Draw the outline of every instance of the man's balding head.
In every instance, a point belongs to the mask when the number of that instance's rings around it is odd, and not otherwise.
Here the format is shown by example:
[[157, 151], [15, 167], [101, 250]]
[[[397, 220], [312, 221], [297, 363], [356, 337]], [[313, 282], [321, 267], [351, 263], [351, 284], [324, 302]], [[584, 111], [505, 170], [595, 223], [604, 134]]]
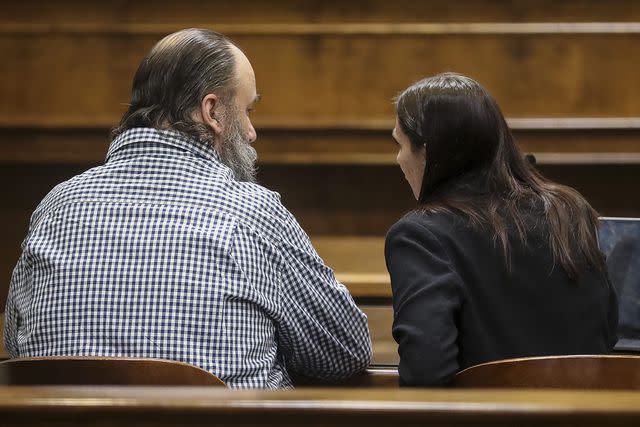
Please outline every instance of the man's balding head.
[[142, 61], [134, 77], [130, 105], [119, 126], [113, 133], [114, 137], [131, 128], [138, 127], [173, 128], [198, 138], [202, 137], [201, 124], [194, 120], [193, 112], [200, 107], [202, 99], [209, 94], [216, 94], [221, 104], [227, 103], [233, 98], [236, 81], [236, 57], [233, 43], [223, 35], [206, 29], [185, 29], [169, 35], [158, 42]]
[[155, 45], [141, 63], [134, 77], [131, 103], [120, 124], [113, 132], [114, 138], [131, 128], [142, 127], [177, 130], [191, 137], [210, 144], [219, 153], [221, 161], [232, 169], [237, 179], [245, 181], [255, 181], [256, 150], [250, 145], [257, 136], [248, 115], [259, 96], [256, 92], [255, 76], [251, 64], [242, 51], [223, 35], [206, 29], [187, 29], [166, 36]]

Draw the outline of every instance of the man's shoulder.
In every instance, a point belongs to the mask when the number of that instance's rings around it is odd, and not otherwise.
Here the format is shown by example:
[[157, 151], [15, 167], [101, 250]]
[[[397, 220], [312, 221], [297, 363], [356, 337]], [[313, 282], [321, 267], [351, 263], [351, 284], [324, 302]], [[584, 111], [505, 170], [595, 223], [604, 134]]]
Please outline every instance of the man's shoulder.
[[147, 178], [140, 178], [125, 165], [109, 163], [90, 169], [59, 184], [50, 191], [39, 204], [34, 214], [33, 220], [49, 214], [61, 207], [79, 203], [105, 203], [148, 204], [189, 210], [193, 212], [199, 212], [197, 216], [204, 221], [219, 220], [221, 216], [230, 218], [254, 230], [270, 240], [277, 239], [292, 220], [292, 214], [282, 205], [280, 194], [255, 183], [236, 181], [232, 175], [222, 173], [217, 169], [202, 168], [186, 169], [177, 174], [172, 175], [174, 179], [168, 180], [166, 174], [140, 171], [147, 174]]
[[58, 184], [49, 191], [41, 201], [33, 214], [35, 215], [53, 210], [60, 205], [86, 196], [85, 183], [101, 166], [98, 166], [87, 170], [64, 181]]
[[272, 242], [307, 240], [306, 236], [293, 215], [282, 203], [280, 194], [255, 183], [236, 182], [232, 187], [231, 191], [225, 192], [224, 196], [226, 199], [225, 203], [230, 214], [236, 217], [239, 223], [255, 231]]
[[223, 204], [229, 207], [233, 211], [240, 213], [248, 219], [267, 217], [283, 219], [287, 217], [289, 213], [282, 203], [280, 194], [272, 190], [266, 188], [256, 183], [229, 181], [223, 188], [219, 196], [226, 200]]
[[279, 193], [262, 186], [260, 184], [248, 182], [231, 181], [227, 187], [228, 191], [227, 193], [230, 197], [234, 197], [253, 207], [268, 207], [274, 209], [283, 209], [283, 206], [281, 202], [281, 197]]

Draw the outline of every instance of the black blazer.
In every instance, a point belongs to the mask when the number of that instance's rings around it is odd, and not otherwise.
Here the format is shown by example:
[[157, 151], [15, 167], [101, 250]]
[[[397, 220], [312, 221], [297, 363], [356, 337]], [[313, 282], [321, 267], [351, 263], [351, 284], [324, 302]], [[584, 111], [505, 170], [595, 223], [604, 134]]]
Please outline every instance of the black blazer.
[[416, 212], [407, 215], [391, 228], [386, 239], [385, 256], [392, 283], [394, 316], [393, 335], [399, 346], [400, 363], [399, 370], [401, 385], [429, 386], [447, 385], [459, 370], [483, 362], [508, 358], [547, 355], [608, 353], [616, 343], [617, 297], [605, 274], [585, 267], [579, 281], [571, 281], [562, 268], [554, 264], [546, 234], [538, 228], [530, 228], [526, 247], [510, 229], [511, 270], [507, 267], [500, 244], [494, 244], [491, 233], [473, 230], [461, 215], [444, 213], [430, 215]]

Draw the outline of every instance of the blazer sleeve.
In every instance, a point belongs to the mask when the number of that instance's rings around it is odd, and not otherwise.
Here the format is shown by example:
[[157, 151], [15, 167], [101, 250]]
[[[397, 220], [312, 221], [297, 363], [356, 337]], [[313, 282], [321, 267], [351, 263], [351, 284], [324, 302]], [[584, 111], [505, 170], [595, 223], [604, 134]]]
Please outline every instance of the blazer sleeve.
[[440, 386], [449, 384], [459, 369], [457, 340], [458, 332], [456, 319], [462, 303], [462, 284], [459, 276], [454, 269], [446, 250], [434, 234], [421, 224], [406, 217], [391, 228], [386, 238], [385, 253], [387, 266], [391, 279], [393, 298], [394, 319], [392, 333], [399, 346], [398, 350], [400, 358], [399, 369], [400, 385], [409, 386]]

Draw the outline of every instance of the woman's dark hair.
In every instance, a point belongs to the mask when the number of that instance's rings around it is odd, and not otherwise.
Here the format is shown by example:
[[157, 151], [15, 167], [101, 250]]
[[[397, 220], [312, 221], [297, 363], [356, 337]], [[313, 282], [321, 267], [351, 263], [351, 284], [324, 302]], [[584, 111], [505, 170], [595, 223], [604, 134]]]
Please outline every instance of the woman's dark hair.
[[134, 77], [131, 102], [118, 127], [112, 129], [112, 139], [129, 129], [137, 127], [172, 128], [183, 132], [198, 139], [208, 136], [209, 132], [205, 127], [193, 120], [192, 113], [208, 93], [216, 93], [220, 98], [222, 105], [227, 105], [234, 95], [233, 87], [235, 80], [235, 61], [232, 50], [233, 43], [223, 35], [209, 30], [192, 28], [179, 31], [169, 35], [158, 42], [142, 61]]
[[580, 270], [579, 265], [584, 262], [602, 272], [605, 267], [604, 259], [597, 245], [598, 215], [580, 194], [572, 188], [555, 183], [545, 178], [525, 159], [515, 143], [511, 132], [497, 103], [479, 83], [467, 77], [452, 73], [444, 73], [418, 81], [400, 94], [396, 101], [396, 110], [399, 126], [409, 138], [414, 152], [426, 146], [426, 163], [419, 200], [420, 208], [426, 212], [458, 211], [463, 213], [474, 227], [491, 229], [495, 240], [501, 242], [505, 258], [509, 264], [509, 243], [507, 223], [514, 224], [520, 239], [525, 243], [527, 236], [524, 214], [539, 212], [540, 223], [547, 231], [553, 256], [571, 278], [576, 278]]

